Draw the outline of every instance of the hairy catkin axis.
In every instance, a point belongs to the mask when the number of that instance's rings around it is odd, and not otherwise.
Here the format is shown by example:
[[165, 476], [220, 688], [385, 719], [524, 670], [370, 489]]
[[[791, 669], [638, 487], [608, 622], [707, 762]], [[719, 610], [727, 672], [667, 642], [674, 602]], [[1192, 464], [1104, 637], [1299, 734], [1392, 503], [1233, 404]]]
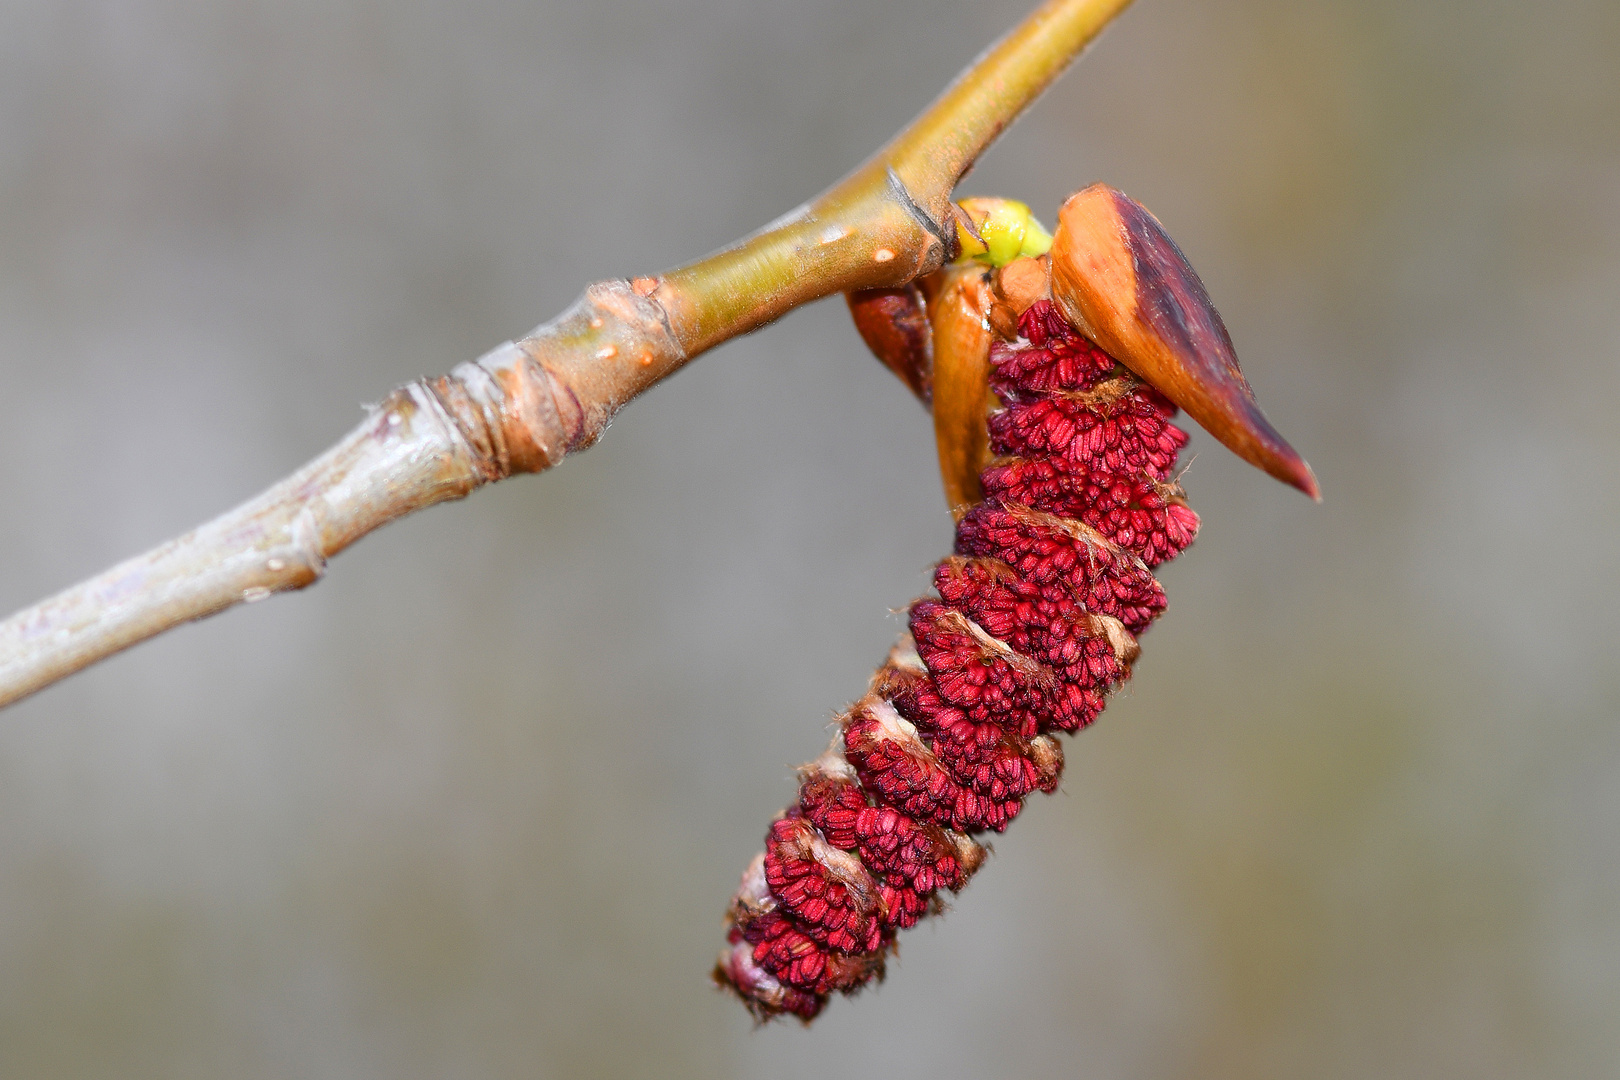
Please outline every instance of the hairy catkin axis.
[[1139, 636], [1164, 609], [1164, 594], [1151, 569], [1191, 544], [1199, 525], [1173, 473], [1187, 435], [1170, 422], [1176, 407], [1078, 332], [1056, 304], [1040, 299], [1019, 317], [1017, 340], [992, 345], [990, 383], [1002, 406], [989, 419], [991, 463], [980, 475], [983, 497], [958, 523], [955, 554], [934, 569], [936, 596], [917, 600], [909, 611], [909, 630], [876, 674], [867, 693], [839, 719], [839, 732], [823, 756], [801, 768], [800, 797], [769, 827], [765, 848], [744, 874], [728, 915], [728, 944], [714, 972], [761, 1019], [785, 1013], [812, 1019], [834, 991], [851, 994], [882, 973], [898, 932], [942, 908], [941, 892], [960, 890], [981, 864], [986, 851], [973, 837], [1005, 829], [1031, 793], [1056, 789], [1064, 760], [1055, 733], [1075, 731], [1093, 722], [1111, 691], [1130, 676]]

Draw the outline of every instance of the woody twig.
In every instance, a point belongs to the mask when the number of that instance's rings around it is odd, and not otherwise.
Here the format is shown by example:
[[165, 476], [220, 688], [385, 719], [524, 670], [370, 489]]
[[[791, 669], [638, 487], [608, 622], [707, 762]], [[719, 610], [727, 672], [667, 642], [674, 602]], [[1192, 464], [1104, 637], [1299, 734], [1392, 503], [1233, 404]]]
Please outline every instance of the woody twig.
[[929, 108], [874, 157], [818, 198], [728, 249], [660, 276], [595, 282], [573, 306], [520, 341], [504, 345], [437, 378], [422, 379], [394, 391], [339, 443], [272, 488], [201, 527], [0, 622], [0, 705], [9, 704], [165, 629], [319, 581], [330, 558], [381, 525], [515, 474], [544, 471], [597, 440], [616, 410], [702, 353], [813, 300], [846, 290], [900, 285], [940, 268], [952, 243], [950, 193], [969, 166], [1130, 0], [1049, 0], [962, 74]]

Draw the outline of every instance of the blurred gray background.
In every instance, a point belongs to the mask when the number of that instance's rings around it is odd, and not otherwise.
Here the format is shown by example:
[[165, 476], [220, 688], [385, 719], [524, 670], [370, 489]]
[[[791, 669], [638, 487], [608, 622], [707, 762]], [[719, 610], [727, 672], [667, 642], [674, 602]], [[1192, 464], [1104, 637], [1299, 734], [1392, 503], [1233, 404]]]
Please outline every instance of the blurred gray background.
[[[1525, 3], [1388, 0], [1142, 0], [970, 175], [961, 192], [1025, 198], [1048, 221], [1067, 192], [1103, 178], [1151, 206], [1205, 276], [1269, 414], [1316, 466], [1328, 500], [1317, 508], [1197, 436], [1189, 486], [1205, 532], [1164, 575], [1171, 600], [1128, 690], [1070, 749], [1062, 793], [1033, 803], [947, 917], [906, 935], [887, 984], [817, 1022], [759, 1031], [706, 981], [727, 896], [833, 712], [859, 693], [951, 539], [925, 414], [862, 349], [839, 302], [822, 303], [715, 353], [625, 410], [601, 445], [548, 476], [516, 480], [386, 529], [339, 558], [321, 586], [165, 635], [0, 715], [0, 1073], [5, 1077], [1593, 1077], [1620, 1069], [1620, 582], [1614, 526], [1620, 487], [1620, 7], [1608, 0]], [[1027, 9], [1027, 0], [967, 3], [696, 0], [576, 4], [335, 0], [5, 0], [0, 5], [0, 607], [10, 611], [197, 524], [269, 484], [333, 442], [394, 384], [447, 369], [555, 314], [591, 279], [661, 270], [706, 253], [791, 208], [861, 161]]]

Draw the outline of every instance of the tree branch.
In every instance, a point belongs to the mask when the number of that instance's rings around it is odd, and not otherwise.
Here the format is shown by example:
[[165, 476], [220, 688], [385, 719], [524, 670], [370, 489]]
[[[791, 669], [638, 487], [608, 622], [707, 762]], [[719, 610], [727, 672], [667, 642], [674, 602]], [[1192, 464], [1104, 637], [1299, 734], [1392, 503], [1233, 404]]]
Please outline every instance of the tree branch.
[[9, 704], [95, 662], [171, 627], [319, 580], [328, 559], [382, 524], [516, 473], [543, 471], [598, 439], [615, 410], [708, 349], [764, 325], [802, 304], [846, 290], [897, 286], [942, 266], [950, 238], [950, 194], [967, 168], [1131, 0], [1049, 0], [976, 62], [881, 152], [821, 196], [730, 248], [662, 276], [593, 283], [572, 307], [519, 342], [507, 344], [436, 379], [420, 380], [395, 391], [338, 445], [254, 499], [193, 531], [0, 622], [0, 706]]

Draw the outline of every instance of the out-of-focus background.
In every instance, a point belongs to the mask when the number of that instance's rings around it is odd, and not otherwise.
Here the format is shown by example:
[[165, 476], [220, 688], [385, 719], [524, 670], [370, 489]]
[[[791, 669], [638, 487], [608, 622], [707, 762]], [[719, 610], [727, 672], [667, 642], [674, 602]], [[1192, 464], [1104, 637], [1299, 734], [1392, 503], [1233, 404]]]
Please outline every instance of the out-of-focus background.
[[[1070, 750], [1062, 793], [1034, 801], [948, 916], [907, 934], [886, 984], [816, 1023], [760, 1030], [706, 983], [727, 896], [835, 710], [857, 695], [951, 540], [925, 414], [862, 349], [835, 300], [725, 347], [626, 409], [600, 446], [545, 477], [516, 480], [393, 526], [339, 558], [322, 585], [167, 635], [0, 714], [0, 1073], [5, 1077], [1095, 1077], [1100, 1078], [1595, 1077], [1620, 1063], [1620, 593], [1615, 526], [1620, 475], [1620, 8], [1611, 1], [1142, 0], [983, 161], [961, 191], [1025, 198], [1048, 220], [1067, 192], [1104, 178], [1154, 209], [1205, 277], [1269, 414], [1318, 469], [1328, 501], [1317, 508], [1196, 435], [1188, 487], [1206, 525], [1197, 545], [1163, 573], [1172, 600], [1128, 689]], [[667, 269], [730, 241], [803, 201], [864, 158], [1026, 10], [1026, 2], [613, 1], [597, 4], [327, 0], [7, 0], [0, 4], [0, 608], [12, 610], [189, 528], [266, 486], [335, 440], [393, 385], [472, 357], [562, 309], [589, 279]]]

